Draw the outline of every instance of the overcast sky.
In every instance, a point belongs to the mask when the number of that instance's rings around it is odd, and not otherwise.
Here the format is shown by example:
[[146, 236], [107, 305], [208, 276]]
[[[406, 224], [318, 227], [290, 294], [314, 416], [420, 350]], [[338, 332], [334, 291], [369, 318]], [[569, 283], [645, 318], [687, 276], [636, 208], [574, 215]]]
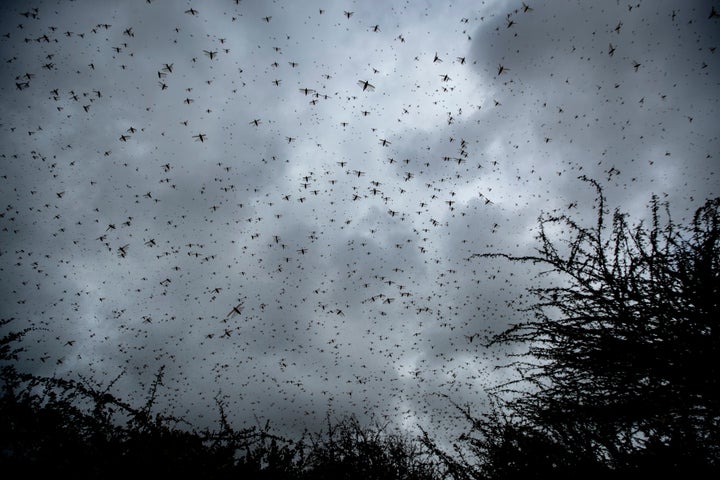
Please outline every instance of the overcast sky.
[[459, 1], [455, 2], [305, 1], [41, 1], [3, 2], [1, 7], [0, 248], [2, 318], [15, 318], [9, 329], [32, 326], [22, 367], [36, 373], [84, 379], [141, 405], [156, 372], [165, 366], [161, 406], [198, 426], [218, 426], [215, 398], [224, 398], [230, 420], [239, 428], [265, 418], [290, 433], [314, 427], [328, 414], [384, 415], [406, 429], [418, 424], [439, 432], [452, 427], [450, 400], [482, 407], [483, 389], [498, 382], [501, 355], [478, 346], [479, 336], [524, 318], [517, 309], [530, 299], [525, 289], [537, 283], [533, 266], [469, 257], [482, 252], [532, 253], [538, 217], [542, 212], [569, 212], [582, 223], [592, 224], [595, 191], [577, 177], [583, 174], [602, 183], [611, 209], [618, 207], [640, 219], [654, 193], [670, 202], [678, 223], [718, 192], [718, 101], [720, 97], [719, 6], [708, 1], [582, 2]]

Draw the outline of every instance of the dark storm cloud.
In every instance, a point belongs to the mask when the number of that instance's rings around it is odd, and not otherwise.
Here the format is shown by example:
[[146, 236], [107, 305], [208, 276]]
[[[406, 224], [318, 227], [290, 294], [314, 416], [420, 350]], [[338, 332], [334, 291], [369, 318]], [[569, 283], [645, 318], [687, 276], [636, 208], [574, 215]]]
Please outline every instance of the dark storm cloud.
[[[519, 152], [533, 158], [531, 167], [547, 176], [555, 172], [564, 173], [568, 181], [559, 193], [565, 197], [578, 188], [573, 177], [580, 173], [624, 187], [633, 186], [632, 190], [646, 202], [650, 191], [669, 191], [689, 175], [712, 169], [711, 149], [706, 142], [713, 136], [707, 129], [716, 113], [716, 101], [707, 102], [707, 89], [718, 89], [707, 66], [718, 37], [708, 29], [707, 12], [694, 8], [681, 8], [673, 2], [631, 5], [595, 5], [567, 2], [559, 9], [537, 8], [528, 12], [510, 10], [507, 16], [494, 16], [476, 31], [472, 52], [473, 65], [487, 80], [496, 79], [498, 97], [509, 112], [499, 117], [507, 122], [499, 127], [513, 138]], [[704, 195], [711, 194], [707, 180], [696, 178], [694, 182], [705, 183]], [[642, 177], [650, 186], [638, 188], [636, 181]], [[705, 141], [687, 143], [687, 136]], [[683, 145], [683, 149], [672, 154], [675, 145]], [[532, 152], [527, 151], [527, 144], [535, 146]]]

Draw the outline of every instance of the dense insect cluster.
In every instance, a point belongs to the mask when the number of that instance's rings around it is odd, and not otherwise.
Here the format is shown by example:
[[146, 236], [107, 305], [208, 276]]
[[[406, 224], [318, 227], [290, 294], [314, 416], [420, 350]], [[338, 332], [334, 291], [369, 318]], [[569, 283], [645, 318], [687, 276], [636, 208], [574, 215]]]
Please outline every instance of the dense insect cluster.
[[504, 353], [481, 347], [481, 337], [514, 321], [535, 271], [477, 255], [495, 251], [532, 252], [535, 222], [541, 211], [581, 213], [592, 206], [594, 192], [576, 179], [581, 174], [604, 183], [609, 200], [640, 212], [653, 192], [670, 196], [689, 209], [717, 189], [718, 9], [669, 1], [599, 5], [589, 2], [423, 2], [271, 2], [240, 0], [199, 2], [139, 1], [7, 2], [0, 7], [1, 101], [0, 192], [0, 263], [3, 318], [13, 317], [33, 328], [24, 367], [38, 373], [82, 376], [87, 379], [118, 378], [112, 387], [130, 393], [143, 391], [160, 367], [165, 366], [164, 406], [200, 424], [218, 421], [211, 409], [218, 394], [226, 400], [231, 419], [240, 423], [267, 416], [290, 429], [302, 430], [330, 412], [382, 415], [409, 429], [418, 422], [445, 428], [446, 394], [459, 403], [478, 400], [484, 387], [499, 380], [494, 368]]

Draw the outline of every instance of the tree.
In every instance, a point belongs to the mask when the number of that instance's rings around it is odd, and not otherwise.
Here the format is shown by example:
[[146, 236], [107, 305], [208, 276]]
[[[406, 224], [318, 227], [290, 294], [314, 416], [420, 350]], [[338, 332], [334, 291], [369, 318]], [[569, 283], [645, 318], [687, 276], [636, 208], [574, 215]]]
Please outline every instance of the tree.
[[[530, 289], [537, 301], [528, 309], [531, 317], [490, 338], [488, 344], [506, 346], [524, 345], [527, 350], [515, 355], [509, 366], [519, 374], [518, 379], [490, 390], [497, 402], [495, 409], [479, 418], [462, 409], [471, 422], [471, 432], [463, 438], [483, 466], [477, 476], [500, 478], [528, 472], [612, 471], [706, 469], [720, 469], [720, 363], [720, 198], [708, 199], [686, 227], [672, 222], [669, 205], [652, 197], [650, 224], [629, 225], [627, 215], [615, 210], [609, 223], [602, 188], [596, 181], [583, 178], [595, 187], [597, 223], [588, 228], [566, 215], [540, 215], [537, 254], [519, 257], [501, 253], [478, 255], [485, 257], [497, 257], [549, 267], [545, 273], [563, 281]], [[556, 239], [552, 232], [562, 232], [566, 239]]]

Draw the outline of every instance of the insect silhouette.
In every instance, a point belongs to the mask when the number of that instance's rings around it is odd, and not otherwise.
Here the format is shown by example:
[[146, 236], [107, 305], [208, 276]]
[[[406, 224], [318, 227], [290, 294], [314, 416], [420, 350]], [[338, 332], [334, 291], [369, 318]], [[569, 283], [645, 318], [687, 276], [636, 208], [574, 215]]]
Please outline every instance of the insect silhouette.
[[363, 91], [367, 90], [372, 91], [375, 89], [374, 85], [370, 84], [368, 81], [364, 80], [358, 80], [358, 85], [361, 86]]
[[231, 318], [242, 314], [244, 302], [240, 302], [230, 310], [227, 315], [227, 318]]

